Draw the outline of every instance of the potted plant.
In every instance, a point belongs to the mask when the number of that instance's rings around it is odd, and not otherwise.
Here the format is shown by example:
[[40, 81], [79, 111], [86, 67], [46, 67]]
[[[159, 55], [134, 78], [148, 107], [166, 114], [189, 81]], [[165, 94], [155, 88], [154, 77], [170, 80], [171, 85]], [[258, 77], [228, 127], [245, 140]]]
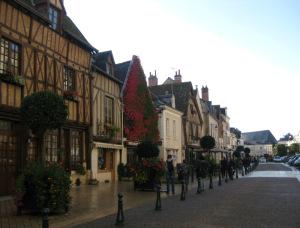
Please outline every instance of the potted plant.
[[146, 190], [154, 190], [156, 185], [161, 183], [161, 179], [165, 173], [165, 162], [158, 158], [159, 150], [156, 144], [150, 141], [144, 141], [138, 145], [137, 149], [138, 159], [133, 165], [134, 174], [133, 175], [134, 181], [134, 185], [135, 189]]

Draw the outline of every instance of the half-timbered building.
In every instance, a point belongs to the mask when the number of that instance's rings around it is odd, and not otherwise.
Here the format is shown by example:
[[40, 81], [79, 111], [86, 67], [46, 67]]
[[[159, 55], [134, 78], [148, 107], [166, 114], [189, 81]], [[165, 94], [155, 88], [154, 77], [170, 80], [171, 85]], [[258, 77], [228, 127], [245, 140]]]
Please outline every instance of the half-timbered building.
[[0, 0], [0, 195], [12, 193], [16, 175], [20, 172], [28, 161], [37, 159], [37, 141], [34, 135], [22, 125], [18, 110], [24, 97], [38, 91], [47, 90], [55, 91], [64, 97], [69, 110], [68, 121], [62, 128], [47, 132], [45, 137], [46, 151], [46, 160], [50, 162], [60, 162], [73, 173], [78, 165], [82, 165], [89, 169], [91, 165], [89, 147], [92, 120], [91, 103], [92, 76], [90, 71], [92, 53], [96, 51], [85, 38], [67, 15], [64, 7], [63, 0]]
[[93, 138], [92, 161], [92, 178], [101, 181], [112, 181], [117, 180], [117, 170], [118, 164], [126, 159], [124, 153], [122, 153], [123, 148], [122, 139], [123, 130], [122, 118], [122, 103], [120, 95], [122, 83], [115, 76], [115, 62], [111, 51], [96, 53], [93, 58], [92, 72], [93, 78], [93, 97], [92, 101], [93, 111]]

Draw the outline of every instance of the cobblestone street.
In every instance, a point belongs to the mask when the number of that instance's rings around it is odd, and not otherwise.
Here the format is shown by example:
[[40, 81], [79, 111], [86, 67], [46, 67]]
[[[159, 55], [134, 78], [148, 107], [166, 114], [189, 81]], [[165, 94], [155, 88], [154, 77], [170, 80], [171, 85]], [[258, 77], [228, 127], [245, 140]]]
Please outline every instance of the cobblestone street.
[[[162, 201], [162, 211], [154, 211], [153, 203], [144, 205], [136, 208], [125, 211], [125, 227], [225, 227], [273, 227], [292, 228], [300, 227], [300, 219], [297, 212], [300, 208], [300, 185], [296, 178], [280, 178], [274, 177], [270, 178], [262, 177], [256, 177], [252, 178], [241, 178], [237, 181], [232, 181], [219, 187], [216, 187], [212, 190], [206, 190], [206, 192], [200, 195], [189, 193], [185, 202], [179, 201], [179, 197], [171, 197]], [[115, 222], [115, 214], [108, 217], [78, 226], [79, 227], [112, 227]], [[280, 164], [263, 164], [258, 167], [258, 170], [269, 170], [286, 171], [291, 170]]]

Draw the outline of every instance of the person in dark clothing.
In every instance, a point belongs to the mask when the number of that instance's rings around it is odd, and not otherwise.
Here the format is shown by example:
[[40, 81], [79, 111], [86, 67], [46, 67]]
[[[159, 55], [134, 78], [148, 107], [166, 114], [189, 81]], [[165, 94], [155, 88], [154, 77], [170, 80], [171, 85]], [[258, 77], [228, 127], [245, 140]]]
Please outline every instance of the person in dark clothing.
[[185, 159], [184, 158], [183, 162], [182, 166], [183, 164], [184, 176], [184, 182], [186, 187], [186, 191], [187, 191], [189, 182], [189, 168], [188, 164], [187, 164]]
[[222, 178], [226, 177], [225, 176], [226, 171], [227, 167], [227, 161], [224, 156], [223, 156], [221, 160], [221, 170]]
[[168, 195], [170, 191], [170, 184], [171, 186], [172, 194], [175, 194], [174, 179], [174, 174], [175, 170], [174, 169], [173, 160], [171, 155], [168, 155], [167, 157], [166, 166], [167, 170], [166, 175], [167, 193]]
[[230, 179], [233, 180], [233, 176], [235, 171], [234, 172], [235, 168], [235, 164], [232, 158], [231, 157], [228, 163], [228, 174]]

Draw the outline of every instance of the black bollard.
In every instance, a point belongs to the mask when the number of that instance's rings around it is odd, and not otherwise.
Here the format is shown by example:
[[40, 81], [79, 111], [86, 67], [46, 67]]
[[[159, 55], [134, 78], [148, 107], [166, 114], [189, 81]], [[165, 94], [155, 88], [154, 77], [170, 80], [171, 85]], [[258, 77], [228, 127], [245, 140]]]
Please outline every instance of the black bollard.
[[210, 177], [209, 189], [213, 189], [213, 183], [212, 178], [212, 174], [210, 174], [210, 175], [209, 179]]
[[218, 185], [221, 186], [222, 185], [221, 174], [221, 170], [219, 170], [219, 178]]
[[183, 201], [185, 200], [185, 184], [183, 179], [181, 182], [182, 185], [181, 192], [180, 200]]
[[245, 175], [244, 170], [244, 165], [242, 168], [242, 176], [244, 176]]
[[156, 211], [160, 211], [161, 209], [161, 193], [160, 189], [161, 191], [161, 187], [162, 186], [158, 185], [156, 187], [157, 194], [156, 203], [155, 209]]
[[118, 209], [116, 221], [115, 225], [122, 225], [124, 224], [124, 220], [123, 205], [123, 199], [122, 201], [123, 196], [120, 192], [118, 195]]
[[42, 228], [49, 228], [49, 220], [48, 216], [49, 212], [49, 208], [45, 208], [43, 209], [42, 224]]
[[228, 183], [228, 172], [229, 171], [225, 170], [225, 183]]
[[201, 181], [201, 177], [198, 177], [197, 179], [198, 183], [197, 190], [197, 194], [200, 194], [202, 191]]
[[238, 179], [238, 169], [236, 167], [236, 179]]

